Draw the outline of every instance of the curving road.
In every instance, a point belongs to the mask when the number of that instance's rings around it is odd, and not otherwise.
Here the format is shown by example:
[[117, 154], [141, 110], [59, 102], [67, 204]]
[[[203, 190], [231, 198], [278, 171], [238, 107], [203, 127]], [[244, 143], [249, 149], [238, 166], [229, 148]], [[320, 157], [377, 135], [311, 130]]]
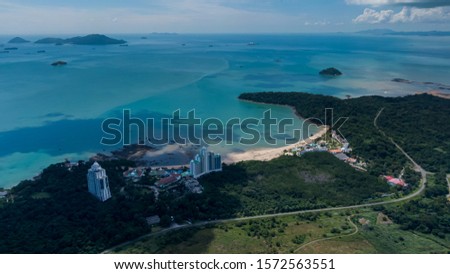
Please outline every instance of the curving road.
[[450, 201], [450, 174], [448, 174], [447, 177], [448, 186], [449, 190], [449, 195], [448, 193], [447, 197]]
[[406, 196], [397, 199], [385, 201], [362, 204], [349, 206], [304, 210], [291, 212], [271, 214], [236, 218], [199, 222], [200, 223], [181, 225], [165, 229], [160, 231], [147, 234], [133, 240], [131, 240], [106, 250], [101, 253], [110, 253], [114, 250], [150, 237], [163, 234], [172, 231], [174, 231], [186, 228], [191, 228], [204, 226], [210, 224], [226, 223], [228, 222], [243, 221], [275, 217], [288, 216], [300, 214], [324, 212], [363, 208], [397, 203], [409, 200], [418, 196], [425, 190], [428, 172], [415, 162], [413, 158], [409, 155], [390, 137], [389, 137], [379, 128], [377, 123], [379, 118], [384, 110], [383, 107], [377, 114], [374, 120], [374, 125], [380, 132], [384, 136], [391, 141], [408, 160], [414, 165], [415, 169], [421, 173], [422, 179], [419, 188], [414, 192]]
[[354, 228], [356, 230], [352, 232], [352, 233], [344, 235], [339, 235], [331, 237], [323, 238], [315, 240], [312, 241], [305, 244], [304, 244], [295, 250], [294, 253], [296, 253], [300, 250], [307, 246], [320, 242], [334, 239], [348, 237], [355, 235], [359, 232], [359, 228], [358, 227], [351, 219], [354, 215], [350, 216], [348, 216], [347, 219]]
[[415, 170], [421, 173], [422, 179], [422, 184], [420, 185], [419, 192], [416, 196], [422, 192], [425, 188], [425, 187], [427, 180], [427, 174], [431, 174], [432, 173], [428, 172], [422, 168], [419, 164], [417, 164], [411, 156], [405, 152], [403, 148], [398, 145], [391, 137], [388, 137], [384, 131], [380, 129], [377, 123], [380, 116], [384, 110], [384, 108], [382, 108], [377, 114], [374, 120], [374, 125], [385, 138], [389, 139], [391, 143], [395, 145], [400, 152], [413, 164]]

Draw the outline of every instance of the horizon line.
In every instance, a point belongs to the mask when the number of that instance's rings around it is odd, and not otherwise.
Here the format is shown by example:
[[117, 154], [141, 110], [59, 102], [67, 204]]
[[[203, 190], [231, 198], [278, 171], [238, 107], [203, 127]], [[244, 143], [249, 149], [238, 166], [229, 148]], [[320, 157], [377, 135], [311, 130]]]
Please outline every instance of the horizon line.
[[0, 33], [0, 36], [32, 36], [65, 35], [89, 35], [93, 34], [114, 35], [165, 35], [169, 36], [172, 35], [287, 35], [310, 34], [355, 34], [363, 32], [372, 31], [389, 31], [397, 33], [425, 33], [434, 32], [441, 33], [450, 32], [450, 30], [434, 30], [412, 31], [398, 31], [391, 29], [375, 28], [373, 29], [367, 29], [351, 31], [333, 31], [327, 32], [318, 31], [280, 32], [93, 32], [87, 33], [83, 32], [53, 33], [15, 33], [17, 34]]

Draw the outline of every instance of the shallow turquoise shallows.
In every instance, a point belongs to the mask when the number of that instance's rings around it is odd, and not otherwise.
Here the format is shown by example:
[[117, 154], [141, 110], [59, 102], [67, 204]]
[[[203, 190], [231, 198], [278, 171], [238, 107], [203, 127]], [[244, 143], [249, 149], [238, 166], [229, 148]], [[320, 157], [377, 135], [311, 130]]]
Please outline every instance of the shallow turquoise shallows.
[[[34, 176], [43, 168], [52, 163], [60, 162], [67, 158], [72, 160], [85, 159], [97, 152], [108, 151], [117, 147], [106, 147], [99, 144], [102, 136], [101, 123], [106, 117], [118, 117], [123, 109], [130, 109], [134, 116], [159, 118], [166, 117], [179, 108], [183, 116], [194, 108], [198, 117], [203, 119], [216, 117], [224, 121], [234, 117], [245, 118], [253, 117], [260, 118], [265, 110], [272, 108], [272, 115], [277, 118], [295, 118], [297, 127], [301, 122], [289, 108], [254, 104], [238, 101], [237, 96], [243, 92], [270, 91], [302, 91], [341, 97], [371, 95], [396, 96], [437, 88], [437, 85], [421, 85], [420, 82], [432, 82], [450, 86], [448, 74], [450, 70], [450, 38], [369, 36], [344, 34], [316, 35], [147, 35], [148, 39], [141, 39], [141, 35], [109, 35], [128, 41], [128, 46], [92, 46], [19, 44], [17, 50], [3, 52], [9, 45], [5, 43], [12, 37], [0, 37], [0, 82], [0, 187], [9, 187]], [[345, 74], [336, 78], [321, 77], [318, 72], [327, 67], [336, 67]], [[213, 149], [223, 154], [248, 148], [240, 145], [227, 146], [220, 144]], [[392, 82], [393, 77], [417, 81], [411, 84]], [[57, 60], [67, 61], [67, 66], [50, 66]], [[28, 41], [44, 37], [25, 37]], [[253, 147], [267, 146], [263, 141]]]

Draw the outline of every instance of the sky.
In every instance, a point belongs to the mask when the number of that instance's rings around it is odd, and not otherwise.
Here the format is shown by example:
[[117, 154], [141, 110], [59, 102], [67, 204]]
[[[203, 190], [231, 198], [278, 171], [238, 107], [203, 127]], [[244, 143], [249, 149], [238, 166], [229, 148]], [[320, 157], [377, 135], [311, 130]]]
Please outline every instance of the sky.
[[450, 0], [130, 0], [124, 1], [110, 0], [0, 0], [0, 35], [38, 34], [129, 33], [170, 32], [185, 33], [299, 33], [322, 32], [350, 32], [369, 29], [387, 28], [400, 31], [450, 30]]

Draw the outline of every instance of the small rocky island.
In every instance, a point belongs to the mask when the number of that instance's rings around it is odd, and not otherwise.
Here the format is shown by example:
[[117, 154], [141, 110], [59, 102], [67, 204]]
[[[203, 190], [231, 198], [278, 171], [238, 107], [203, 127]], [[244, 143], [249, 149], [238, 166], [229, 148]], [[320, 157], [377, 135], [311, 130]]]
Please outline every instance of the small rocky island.
[[28, 43], [31, 41], [28, 41], [20, 37], [16, 37], [12, 39], [7, 43], [12, 44], [19, 44]]
[[51, 64], [53, 66], [63, 66], [67, 65], [67, 62], [63, 61], [57, 61]]
[[333, 67], [329, 68], [323, 70], [319, 72], [320, 75], [327, 76], [341, 76], [342, 74], [342, 72], [337, 69]]
[[114, 39], [104, 35], [96, 34], [92, 34], [85, 36], [79, 36], [66, 39], [56, 38], [48, 38], [40, 39], [34, 43], [41, 44], [51, 44], [60, 45], [64, 44], [83, 45], [117, 45], [126, 44], [127, 42], [123, 40]]
[[64, 39], [58, 38], [46, 38], [38, 40], [34, 43], [39, 44], [62, 44], [64, 43]]
[[86, 36], [80, 37], [76, 37], [70, 38], [65, 40], [66, 43], [78, 45], [106, 45], [123, 44], [128, 43], [124, 40], [119, 40], [108, 37], [104, 35], [96, 34], [92, 34]]

